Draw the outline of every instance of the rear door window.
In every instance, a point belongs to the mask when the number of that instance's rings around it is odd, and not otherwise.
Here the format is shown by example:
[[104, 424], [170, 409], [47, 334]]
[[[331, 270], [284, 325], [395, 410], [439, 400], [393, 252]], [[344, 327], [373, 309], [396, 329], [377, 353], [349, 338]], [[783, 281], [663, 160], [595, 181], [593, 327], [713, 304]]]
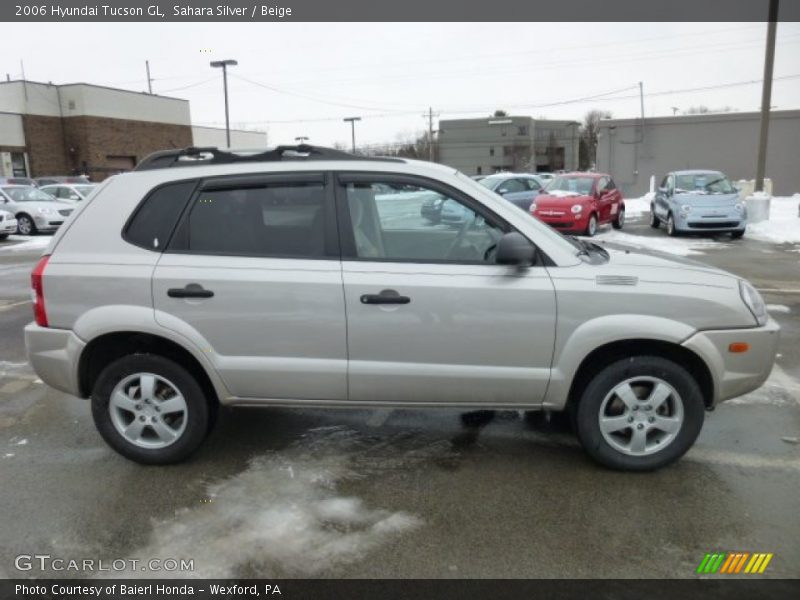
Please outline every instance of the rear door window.
[[146, 249], [161, 252], [165, 248], [183, 210], [197, 185], [197, 181], [186, 181], [162, 185], [151, 192], [138, 207], [125, 229], [123, 238], [128, 242]]

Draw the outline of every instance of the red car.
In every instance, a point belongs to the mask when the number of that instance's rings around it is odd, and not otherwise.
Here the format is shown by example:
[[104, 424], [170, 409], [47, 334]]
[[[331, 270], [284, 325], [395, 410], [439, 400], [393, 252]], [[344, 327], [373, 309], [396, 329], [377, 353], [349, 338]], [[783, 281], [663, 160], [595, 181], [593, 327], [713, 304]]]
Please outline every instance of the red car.
[[559, 175], [548, 184], [543, 193], [536, 197], [530, 208], [531, 214], [553, 227], [562, 231], [576, 232], [589, 236], [594, 236], [600, 224], [611, 223], [615, 229], [621, 229], [624, 224], [625, 207], [622, 195], [608, 174], [589, 172], [573, 172]]

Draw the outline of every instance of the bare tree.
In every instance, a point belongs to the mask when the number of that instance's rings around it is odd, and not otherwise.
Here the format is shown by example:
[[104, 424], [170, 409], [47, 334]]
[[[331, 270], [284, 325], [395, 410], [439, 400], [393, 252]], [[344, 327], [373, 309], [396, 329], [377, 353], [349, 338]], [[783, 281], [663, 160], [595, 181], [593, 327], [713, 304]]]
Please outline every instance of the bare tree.
[[509, 115], [507, 111], [500, 109], [499, 109], [494, 112], [493, 116], [496, 117], [508, 117]]
[[593, 109], [586, 113], [580, 128], [579, 151], [579, 169], [586, 170], [592, 168], [596, 162], [597, 145], [598, 141], [599, 126], [601, 119], [611, 118], [612, 113], [608, 111], [604, 111]]
[[699, 105], [697, 106], [692, 106], [683, 112], [684, 115], [693, 115], [700, 114], [717, 113], [721, 113], [734, 112], [736, 109], [730, 106], [726, 106], [718, 108], [710, 108], [704, 105]]

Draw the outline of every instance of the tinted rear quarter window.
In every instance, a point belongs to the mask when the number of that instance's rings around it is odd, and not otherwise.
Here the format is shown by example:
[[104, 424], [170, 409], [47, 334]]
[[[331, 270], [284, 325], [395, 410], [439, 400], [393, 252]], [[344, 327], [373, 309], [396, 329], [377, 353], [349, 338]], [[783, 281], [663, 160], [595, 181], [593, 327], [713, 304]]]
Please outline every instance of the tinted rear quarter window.
[[324, 185], [320, 183], [288, 183], [251, 187], [203, 190], [197, 197], [187, 218], [183, 220], [171, 249], [175, 251], [209, 254], [273, 257], [320, 258], [326, 256], [326, 197]]
[[159, 187], [152, 191], [140, 205], [134, 214], [125, 231], [124, 237], [128, 242], [143, 248], [156, 251], [162, 251], [165, 247], [182, 211], [196, 187], [196, 181], [187, 181], [168, 184]]

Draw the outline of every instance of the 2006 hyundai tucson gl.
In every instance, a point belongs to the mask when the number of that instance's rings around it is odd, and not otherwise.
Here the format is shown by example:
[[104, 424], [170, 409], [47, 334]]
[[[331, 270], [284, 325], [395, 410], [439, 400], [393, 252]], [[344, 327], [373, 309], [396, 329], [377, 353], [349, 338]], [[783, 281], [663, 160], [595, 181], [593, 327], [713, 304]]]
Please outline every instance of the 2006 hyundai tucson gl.
[[[698, 263], [605, 248], [562, 236], [450, 167], [400, 159], [373, 159], [302, 145], [246, 155], [203, 149], [160, 152], [144, 160], [134, 172], [111, 177], [58, 232], [32, 274], [36, 319], [25, 330], [29, 360], [42, 380], [55, 388], [90, 400], [98, 431], [117, 452], [142, 463], [170, 463], [186, 458], [210, 431], [218, 405], [358, 407], [447, 407], [570, 411], [579, 440], [592, 458], [609, 467], [631, 470], [655, 469], [682, 456], [695, 441], [708, 408], [761, 386], [772, 368], [779, 333], [756, 289], [738, 277]], [[422, 192], [433, 192], [460, 206], [465, 218], [456, 226], [434, 224], [419, 215]]]

